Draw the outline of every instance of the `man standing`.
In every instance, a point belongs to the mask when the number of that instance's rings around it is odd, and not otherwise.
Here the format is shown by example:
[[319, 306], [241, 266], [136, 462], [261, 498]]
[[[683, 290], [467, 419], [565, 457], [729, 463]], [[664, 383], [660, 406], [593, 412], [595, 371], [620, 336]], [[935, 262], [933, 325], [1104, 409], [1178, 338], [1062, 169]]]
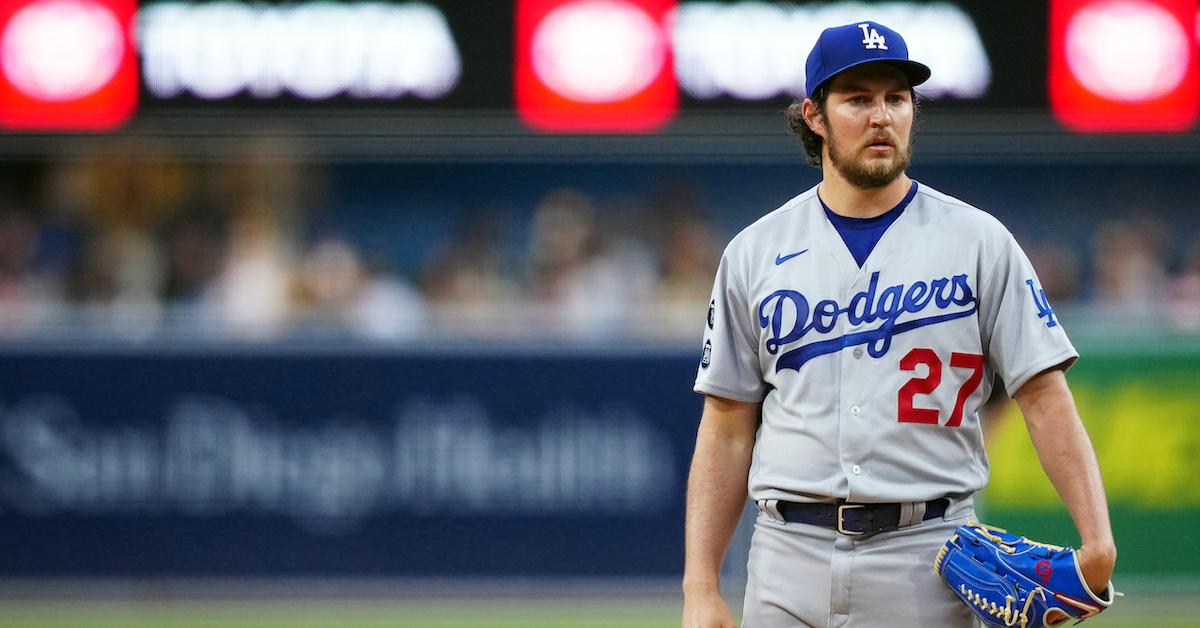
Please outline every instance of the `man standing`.
[[988, 469], [977, 412], [998, 373], [1022, 410], [1043, 468], [1066, 504], [1083, 541], [1078, 560], [1088, 586], [1100, 593], [1110, 578], [1116, 555], [1098, 464], [1063, 375], [1078, 356], [1039, 286], [1034, 270], [1009, 232], [990, 215], [908, 178], [916, 86], [930, 77], [929, 68], [910, 59], [899, 33], [870, 21], [825, 29], [807, 59], [807, 97], [787, 112], [812, 164], [821, 168], [824, 180], [742, 231], [728, 244], [717, 272], [695, 390], [706, 395], [688, 487], [684, 627], [734, 627], [734, 616], [719, 594], [719, 568], [748, 492], [759, 509], [749, 561], [743, 624], [750, 628], [805, 626], [975, 626], [974, 616], [933, 572], [933, 557], [955, 528], [973, 517], [972, 496], [987, 483]]

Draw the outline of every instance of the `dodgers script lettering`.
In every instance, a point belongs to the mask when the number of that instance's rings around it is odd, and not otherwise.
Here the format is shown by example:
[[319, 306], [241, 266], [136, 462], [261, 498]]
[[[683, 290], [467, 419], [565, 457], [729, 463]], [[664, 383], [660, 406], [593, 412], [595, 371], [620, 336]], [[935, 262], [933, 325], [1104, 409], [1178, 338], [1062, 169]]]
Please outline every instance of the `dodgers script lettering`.
[[[803, 345], [785, 352], [777, 361], [776, 372], [786, 369], [799, 370], [806, 362], [818, 356], [837, 352], [847, 347], [865, 344], [871, 357], [880, 358], [888, 352], [893, 336], [918, 328], [972, 315], [976, 312], [978, 301], [972, 290], [966, 274], [915, 282], [910, 285], [898, 284], [879, 289], [879, 272], [871, 275], [868, 289], [852, 296], [848, 305], [843, 306], [833, 299], [824, 299], [811, 306], [803, 293], [793, 290], [777, 290], [762, 300], [758, 309], [760, 328], [771, 330], [764, 347], [774, 356], [783, 347], [801, 340], [811, 331], [824, 335], [835, 329], [842, 317], [852, 326], [881, 322], [877, 327]], [[922, 314], [931, 307], [939, 313], [928, 316], [900, 321], [902, 314]], [[784, 320], [794, 320], [791, 328], [784, 333]]]

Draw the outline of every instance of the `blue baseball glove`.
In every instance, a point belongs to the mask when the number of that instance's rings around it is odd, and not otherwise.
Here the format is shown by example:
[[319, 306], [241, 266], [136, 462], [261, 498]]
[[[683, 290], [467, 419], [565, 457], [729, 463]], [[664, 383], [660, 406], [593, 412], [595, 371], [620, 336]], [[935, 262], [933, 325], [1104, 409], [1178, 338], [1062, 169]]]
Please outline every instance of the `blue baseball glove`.
[[1081, 621], [1100, 613], [1112, 604], [1114, 593], [1111, 581], [1100, 596], [1094, 595], [1084, 581], [1073, 549], [1040, 543], [980, 523], [972, 522], [958, 528], [939, 552], [934, 563], [935, 570], [949, 586], [987, 626], [1002, 627], [1038, 628], [1058, 624], [1070, 619]]

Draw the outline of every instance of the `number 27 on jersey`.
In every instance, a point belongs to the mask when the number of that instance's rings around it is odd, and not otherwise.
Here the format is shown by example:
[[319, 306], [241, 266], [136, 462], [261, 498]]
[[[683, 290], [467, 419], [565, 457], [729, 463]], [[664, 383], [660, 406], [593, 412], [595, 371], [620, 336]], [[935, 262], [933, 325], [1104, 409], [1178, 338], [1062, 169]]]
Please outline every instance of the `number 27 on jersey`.
[[[939, 409], [914, 406], [914, 396], [920, 394], [934, 394], [942, 382], [943, 362], [934, 350], [927, 348], [914, 348], [900, 360], [899, 368], [904, 371], [915, 371], [919, 365], [927, 366], [928, 372], [924, 377], [913, 377], [898, 390], [898, 421], [908, 423], [940, 424]], [[980, 354], [953, 352], [950, 356], [949, 364], [952, 369], [960, 369], [969, 371], [958, 391], [953, 409], [945, 427], [958, 427], [962, 420], [966, 401], [979, 387], [982, 381], [984, 372], [984, 356]]]

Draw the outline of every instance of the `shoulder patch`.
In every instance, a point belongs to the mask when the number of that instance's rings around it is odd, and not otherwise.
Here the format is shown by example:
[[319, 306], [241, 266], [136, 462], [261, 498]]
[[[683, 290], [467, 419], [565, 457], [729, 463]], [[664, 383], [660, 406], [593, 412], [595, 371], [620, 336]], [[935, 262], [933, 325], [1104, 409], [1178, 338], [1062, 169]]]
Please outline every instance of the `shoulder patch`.
[[1054, 310], [1050, 305], [1045, 291], [1035, 284], [1034, 279], [1027, 279], [1025, 283], [1029, 286], [1037, 312], [1038, 318], [1047, 318], [1046, 327], [1053, 327], [1057, 326], [1057, 322], [1054, 316]]

